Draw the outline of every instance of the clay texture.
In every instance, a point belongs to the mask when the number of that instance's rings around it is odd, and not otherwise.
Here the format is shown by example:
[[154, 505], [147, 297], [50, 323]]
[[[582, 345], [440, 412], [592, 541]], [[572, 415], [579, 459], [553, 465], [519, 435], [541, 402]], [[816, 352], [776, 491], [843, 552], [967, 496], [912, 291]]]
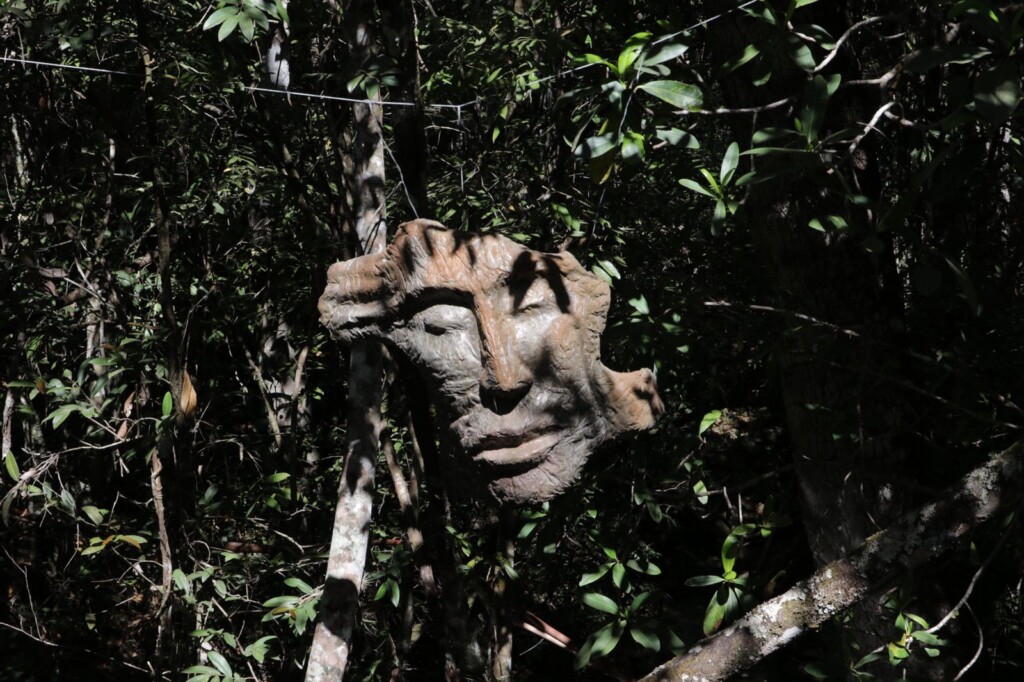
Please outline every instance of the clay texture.
[[549, 499], [573, 483], [593, 448], [620, 433], [650, 428], [663, 408], [650, 370], [618, 374], [600, 363], [600, 336], [604, 328], [610, 300], [609, 286], [585, 270], [571, 254], [534, 252], [504, 237], [453, 232], [436, 222], [419, 220], [402, 225], [387, 250], [332, 265], [319, 306], [322, 322], [339, 340], [378, 339], [406, 357], [428, 383], [438, 416], [445, 426], [442, 468], [450, 488], [507, 504]]

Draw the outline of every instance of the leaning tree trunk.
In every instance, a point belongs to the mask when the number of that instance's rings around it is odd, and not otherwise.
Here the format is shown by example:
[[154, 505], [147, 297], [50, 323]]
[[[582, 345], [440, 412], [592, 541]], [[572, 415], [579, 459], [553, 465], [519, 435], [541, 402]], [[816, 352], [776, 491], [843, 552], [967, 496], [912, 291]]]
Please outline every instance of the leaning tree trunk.
[[[381, 415], [382, 376], [382, 351], [379, 343], [362, 341], [351, 346], [347, 430], [347, 450], [333, 527], [326, 579], [321, 606], [321, 618], [316, 628], [308, 662], [306, 681], [323, 682], [343, 679], [350, 651], [355, 612], [362, 583], [371, 522], [375, 467], [383, 421]], [[386, 244], [384, 189], [384, 151], [381, 107], [376, 104], [360, 103], [354, 105], [353, 176], [357, 188], [356, 231], [359, 253], [382, 251]], [[357, 64], [364, 63], [374, 49], [373, 3], [365, 0], [351, 0], [343, 17], [348, 25], [350, 57]]]

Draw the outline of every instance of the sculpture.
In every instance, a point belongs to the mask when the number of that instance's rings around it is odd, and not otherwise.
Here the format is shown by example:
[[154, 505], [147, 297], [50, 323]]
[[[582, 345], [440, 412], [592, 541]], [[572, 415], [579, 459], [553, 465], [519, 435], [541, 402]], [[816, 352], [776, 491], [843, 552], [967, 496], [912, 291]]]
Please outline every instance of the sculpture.
[[459, 233], [433, 221], [417, 220], [401, 226], [392, 244], [383, 252], [336, 263], [329, 269], [327, 287], [319, 302], [322, 323], [340, 340], [377, 339], [405, 356], [427, 381], [438, 416], [448, 427], [442, 429], [442, 473], [455, 488], [505, 504], [550, 499], [574, 481], [593, 448], [620, 433], [650, 428], [663, 410], [650, 369], [621, 374], [608, 369], [599, 361], [600, 341], [610, 302], [610, 287], [586, 270], [569, 253], [537, 253], [501, 236]]

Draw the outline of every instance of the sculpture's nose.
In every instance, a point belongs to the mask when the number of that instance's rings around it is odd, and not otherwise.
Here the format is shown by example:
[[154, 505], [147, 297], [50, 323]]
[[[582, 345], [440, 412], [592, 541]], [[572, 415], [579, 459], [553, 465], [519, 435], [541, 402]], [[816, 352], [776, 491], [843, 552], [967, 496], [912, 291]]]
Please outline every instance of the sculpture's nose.
[[480, 390], [482, 404], [490, 410], [498, 414], [509, 414], [528, 393], [532, 385], [529, 381], [510, 386], [486, 382], [482, 382]]
[[517, 348], [518, 344], [515, 331], [509, 324], [503, 322], [487, 304], [478, 306], [477, 313], [480, 331], [482, 372], [480, 379], [480, 394], [482, 405], [499, 414], [506, 414], [512, 411], [529, 392], [533, 382], [532, 374], [519, 355]]

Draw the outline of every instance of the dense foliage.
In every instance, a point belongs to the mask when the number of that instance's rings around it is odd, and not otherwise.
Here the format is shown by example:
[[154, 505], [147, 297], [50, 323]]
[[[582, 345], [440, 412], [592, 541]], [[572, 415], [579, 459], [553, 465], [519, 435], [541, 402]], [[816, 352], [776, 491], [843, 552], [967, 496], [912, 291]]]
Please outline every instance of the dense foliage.
[[[453, 649], [468, 680], [488, 677], [501, 625], [546, 623], [572, 640], [567, 650], [517, 628], [512, 669], [518, 679], [636, 677], [853, 547], [1020, 437], [1024, 323], [1024, 133], [1020, 108], [1024, 9], [1018, 3], [978, 0], [917, 2], [758, 0], [750, 2], [381, 0], [376, 4], [379, 50], [358, 64], [349, 57], [344, 9], [336, 2], [7, 0], [0, 9], [1, 74], [0, 317], [4, 403], [0, 650], [3, 679], [300, 679], [317, 610], [343, 449], [346, 362], [318, 325], [316, 306], [328, 264], [352, 254], [351, 98], [382, 96], [387, 138], [389, 224], [420, 215], [463, 229], [500, 232], [537, 249], [567, 249], [612, 285], [615, 298], [603, 357], [615, 369], [654, 366], [668, 412], [654, 431], [598, 453], [578, 487], [548, 504], [504, 514], [440, 495], [438, 480], [421, 479], [424, 524], [436, 563], [451, 563], [466, 606], [465, 642], [445, 641], [445, 611], [422, 591], [394, 481], [415, 480], [418, 448], [409, 431], [407, 377], [393, 368], [385, 402], [387, 432], [402, 473], [380, 476], [351, 679], [438, 679]], [[1024, 539], [1010, 516], [918, 574], [898, 576], [868, 605], [761, 663], [751, 679], [952, 679], [964, 667], [973, 679], [1007, 679], [1024, 664]], [[284, 44], [292, 94], [273, 90], [266, 53]], [[930, 633], [971, 585], [974, 591], [960, 617]], [[107, 71], [50, 68], [17, 59]]]

